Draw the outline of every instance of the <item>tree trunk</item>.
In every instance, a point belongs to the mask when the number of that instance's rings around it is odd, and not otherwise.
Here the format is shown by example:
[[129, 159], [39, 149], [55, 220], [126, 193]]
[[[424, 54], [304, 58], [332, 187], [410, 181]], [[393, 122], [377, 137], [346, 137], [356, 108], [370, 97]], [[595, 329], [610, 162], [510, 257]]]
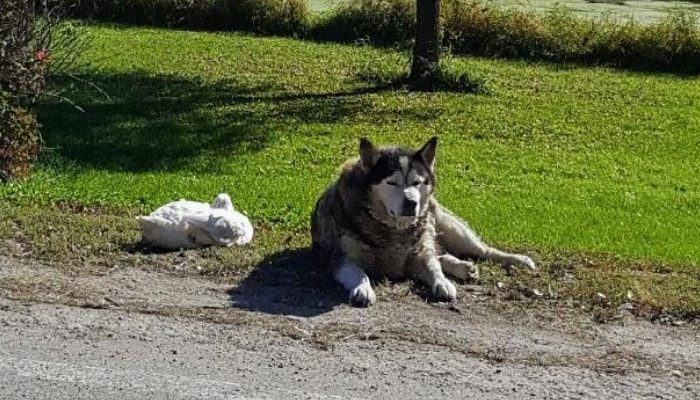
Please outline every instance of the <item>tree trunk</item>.
[[409, 79], [414, 86], [420, 89], [431, 89], [434, 83], [435, 75], [439, 65], [439, 51], [440, 47], [439, 34], [439, 26], [440, 0], [417, 0], [417, 21], [413, 53], [412, 64]]

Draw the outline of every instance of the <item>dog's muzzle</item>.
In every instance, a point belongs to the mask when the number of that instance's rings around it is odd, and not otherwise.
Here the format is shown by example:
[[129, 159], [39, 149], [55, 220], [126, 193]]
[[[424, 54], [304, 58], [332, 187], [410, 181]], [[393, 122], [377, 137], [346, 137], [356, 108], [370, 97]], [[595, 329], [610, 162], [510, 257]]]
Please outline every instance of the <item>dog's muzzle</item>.
[[416, 216], [417, 212], [417, 205], [418, 205], [416, 201], [408, 199], [405, 199], [403, 205], [402, 216]]

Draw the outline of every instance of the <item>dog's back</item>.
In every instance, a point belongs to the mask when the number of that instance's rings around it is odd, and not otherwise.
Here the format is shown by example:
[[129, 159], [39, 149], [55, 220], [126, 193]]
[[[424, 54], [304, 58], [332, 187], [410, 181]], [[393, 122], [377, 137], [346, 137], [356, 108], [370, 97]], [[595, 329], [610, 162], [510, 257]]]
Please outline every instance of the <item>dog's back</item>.
[[339, 262], [340, 252], [340, 241], [344, 230], [344, 226], [350, 223], [347, 216], [350, 212], [344, 210], [343, 200], [339, 191], [339, 184], [345, 184], [345, 176], [351, 173], [351, 170], [354, 166], [353, 160], [350, 160], [343, 165], [339, 179], [328, 187], [326, 189], [317, 202], [311, 218], [312, 248], [313, 254], [320, 264], [332, 267]]

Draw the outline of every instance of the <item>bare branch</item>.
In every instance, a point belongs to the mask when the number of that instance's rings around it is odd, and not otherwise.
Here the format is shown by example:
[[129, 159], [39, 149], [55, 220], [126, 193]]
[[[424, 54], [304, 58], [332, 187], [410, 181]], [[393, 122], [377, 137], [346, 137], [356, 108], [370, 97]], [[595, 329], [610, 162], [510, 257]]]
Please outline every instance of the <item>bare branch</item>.
[[84, 109], [76, 104], [66, 97], [59, 95], [55, 93], [48, 92], [47, 94], [46, 92], [46, 96], [56, 98], [62, 101], [67, 103], [73, 107], [77, 110], [84, 113], [85, 111]]

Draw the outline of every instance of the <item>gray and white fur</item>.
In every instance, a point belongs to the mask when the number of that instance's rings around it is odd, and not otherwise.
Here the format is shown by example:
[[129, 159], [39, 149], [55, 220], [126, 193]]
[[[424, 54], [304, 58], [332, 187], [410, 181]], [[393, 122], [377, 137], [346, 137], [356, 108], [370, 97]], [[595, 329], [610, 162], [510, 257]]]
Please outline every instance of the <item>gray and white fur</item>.
[[428, 286], [437, 299], [449, 301], [456, 299], [456, 287], [444, 274], [466, 280], [478, 276], [478, 269], [474, 263], [463, 258], [492, 260], [507, 266], [522, 266], [535, 269], [535, 263], [527, 256], [508, 253], [488, 246], [462, 221], [439, 204], [433, 196], [436, 183], [434, 172], [437, 138], [433, 137], [420, 150], [414, 151], [397, 148], [377, 148], [364, 138], [360, 143], [360, 158], [348, 160], [342, 167], [339, 178], [321, 196], [312, 215], [312, 239], [314, 252], [322, 264], [330, 267], [333, 278], [349, 292], [349, 301], [355, 306], [368, 306], [377, 300], [369, 278], [414, 279]]

